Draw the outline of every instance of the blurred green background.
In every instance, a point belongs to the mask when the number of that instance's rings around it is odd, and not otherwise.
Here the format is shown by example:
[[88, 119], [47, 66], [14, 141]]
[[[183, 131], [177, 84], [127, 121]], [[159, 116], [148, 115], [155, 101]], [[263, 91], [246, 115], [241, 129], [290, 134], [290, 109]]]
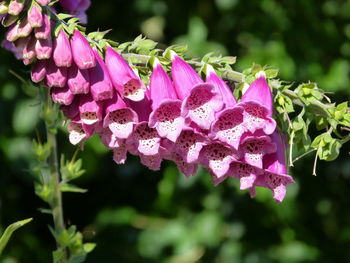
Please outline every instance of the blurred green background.
[[[291, 171], [297, 183], [288, 188], [287, 199], [281, 204], [275, 204], [269, 191], [259, 190], [256, 199], [250, 199], [248, 193], [240, 191], [236, 180], [227, 180], [217, 187], [213, 186], [209, 175], [203, 171], [193, 178], [187, 179], [177, 171], [173, 164], [163, 163], [161, 172], [152, 172], [141, 166], [137, 158], [130, 157], [124, 166], [113, 164], [111, 151], [107, 153], [95, 137], [86, 146], [84, 152], [80, 154], [87, 172], [76, 184], [90, 191], [85, 194], [64, 194], [64, 206], [67, 225], [76, 224], [88, 242], [98, 242], [95, 251], [89, 255], [87, 262], [145, 262], [190, 263], [194, 262], [239, 263], [282, 262], [286, 263], [307, 262], [350, 262], [350, 174], [349, 147], [344, 147], [338, 160], [331, 163], [319, 162], [317, 178], [311, 175], [313, 156], [300, 160]], [[89, 30], [103, 30], [113, 28], [109, 38], [120, 42], [132, 40], [141, 33], [161, 43], [164, 47], [173, 43], [189, 44], [189, 56], [198, 57], [210, 51], [214, 51], [237, 56], [236, 70], [242, 70], [253, 63], [266, 64], [279, 68], [281, 78], [297, 82], [317, 81], [322, 89], [337, 93], [332, 97], [339, 101], [347, 101], [350, 93], [349, 73], [350, 69], [350, 1], [342, 0], [252, 0], [248, 1], [230, 0], [168, 0], [136, 0], [132, 1], [110, 0], [94, 1], [89, 11]], [[34, 161], [30, 150], [36, 127], [42, 130], [38, 115], [38, 102], [23, 92], [20, 82], [9, 73], [10, 68], [25, 76], [29, 71], [9, 53], [0, 49], [0, 174], [0, 230], [10, 223], [23, 218], [34, 217], [34, 221], [16, 233], [8, 246], [2, 263], [46, 263], [51, 261], [51, 253], [55, 245], [47, 226], [51, 223], [51, 217], [40, 213], [37, 209], [46, 205], [34, 195], [33, 178], [29, 170]], [[66, 134], [62, 131], [59, 135], [59, 149], [69, 157], [75, 149], [69, 144]]]

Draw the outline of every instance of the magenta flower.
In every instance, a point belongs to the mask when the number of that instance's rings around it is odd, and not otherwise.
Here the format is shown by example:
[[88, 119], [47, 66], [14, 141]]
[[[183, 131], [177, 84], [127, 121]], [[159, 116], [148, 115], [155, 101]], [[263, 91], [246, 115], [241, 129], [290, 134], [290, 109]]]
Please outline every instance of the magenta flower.
[[183, 60], [174, 52], [172, 52], [172, 66], [171, 70], [173, 81], [174, 87], [177, 94], [177, 97], [182, 101], [191, 94], [190, 93], [190, 92], [195, 85], [203, 83], [203, 81], [194, 69], [187, 63]]
[[62, 7], [68, 11], [75, 17], [79, 18], [81, 23], [85, 24], [86, 22], [87, 24], [87, 17], [85, 12], [89, 7], [91, 3], [90, 0], [61, 0], [59, 1]]
[[198, 161], [199, 156], [200, 152], [204, 146], [208, 144], [208, 138], [203, 134], [199, 132], [192, 128], [188, 127], [183, 129], [180, 135], [174, 143], [165, 141], [166, 148], [170, 151], [175, 152], [182, 156], [183, 160], [188, 163], [194, 163]]
[[161, 139], [158, 134], [156, 130], [156, 129], [148, 127], [148, 123], [146, 122], [141, 122], [135, 126], [134, 130], [132, 134], [129, 138], [127, 144], [128, 144], [135, 148], [140, 153], [144, 155], [155, 155], [159, 153], [159, 151]]
[[95, 101], [110, 99], [113, 97], [113, 93], [114, 91], [109, 75], [108, 71], [104, 62], [96, 50], [94, 50], [95, 57], [97, 62], [95, 67], [89, 69], [90, 87], [90, 91]]
[[138, 123], [138, 117], [136, 113], [132, 109], [128, 107], [123, 99], [116, 93], [113, 98], [107, 101], [106, 102], [106, 114], [103, 123], [103, 127], [108, 127], [116, 137], [120, 139], [124, 139], [128, 138], [133, 131], [134, 125], [136, 123]]
[[212, 84], [205, 83], [203, 84], [199, 84], [195, 86], [191, 89], [190, 94], [184, 100], [182, 104], [182, 116], [189, 118], [193, 122], [197, 124], [200, 128], [208, 130], [215, 119], [215, 113], [221, 110], [223, 106], [223, 102], [220, 94], [215, 91]]
[[105, 60], [112, 82], [114, 86], [121, 95], [121, 96], [129, 99], [133, 101], [140, 101], [144, 99], [144, 94], [146, 89], [145, 86], [141, 80], [132, 69], [129, 65], [122, 57], [122, 56], [115, 51], [111, 47], [107, 47], [106, 51]]
[[212, 66], [208, 64], [207, 66], [206, 64], [206, 82], [212, 84], [215, 88], [216, 91], [221, 94], [221, 97], [226, 109], [227, 108], [232, 107], [236, 105], [237, 103], [236, 99], [234, 98], [233, 93], [224, 80], [218, 76]]
[[76, 145], [81, 142], [86, 140], [93, 135], [94, 127], [94, 126], [85, 124], [80, 121], [71, 121], [68, 127], [69, 135], [69, 140], [71, 144]]
[[161, 148], [160, 149], [159, 153], [158, 153], [154, 155], [145, 155], [141, 153], [139, 154], [141, 163], [147, 167], [151, 170], [155, 171], [160, 170], [161, 165], [164, 155], [163, 151], [166, 151]]
[[33, 2], [28, 12], [28, 21], [32, 28], [40, 28], [43, 24], [43, 16], [42, 12], [41, 7], [34, 2]]
[[156, 60], [152, 74], [150, 78], [150, 90], [153, 110], [149, 117], [149, 126], [156, 129], [158, 133], [161, 137], [166, 138], [174, 142], [179, 135], [184, 125], [184, 119], [181, 115], [181, 101], [177, 99], [177, 96], [172, 84], [170, 78], [164, 70], [158, 60]]
[[72, 57], [72, 53], [70, 43], [68, 38], [66, 34], [63, 29], [61, 29], [57, 37], [56, 39], [55, 37], [54, 45], [53, 58], [57, 67], [71, 67], [73, 58]]
[[175, 152], [170, 152], [167, 157], [167, 159], [171, 160], [176, 164], [178, 169], [187, 177], [188, 177], [192, 176], [196, 174], [198, 169], [198, 164], [193, 163], [189, 163], [184, 160], [183, 156]]
[[38, 39], [46, 39], [50, 36], [51, 32], [51, 21], [49, 16], [44, 13], [43, 15], [43, 19], [41, 27], [39, 27], [34, 29], [35, 37]]
[[264, 135], [260, 132], [258, 132], [254, 134], [246, 134], [242, 138], [241, 143], [239, 147], [239, 152], [245, 162], [251, 165], [263, 169], [263, 158], [265, 154], [272, 153], [276, 151], [276, 144], [271, 142], [271, 137]]
[[127, 158], [127, 149], [125, 145], [121, 145], [119, 146], [114, 148], [113, 151], [113, 160], [118, 164], [124, 164]]
[[36, 40], [34, 36], [32, 36], [28, 38], [25, 45], [23, 49], [23, 58], [26, 59], [31, 59], [36, 58], [35, 48]]
[[103, 117], [103, 106], [101, 102], [95, 101], [91, 95], [87, 94], [88, 95], [80, 95], [79, 109], [81, 121], [85, 124], [90, 125], [94, 124], [100, 121], [102, 121]]
[[51, 1], [52, 0], [36, 0], [36, 3], [37, 1], [40, 5], [44, 6], [48, 5]]
[[125, 140], [118, 139], [111, 131], [108, 127], [107, 128], [103, 128], [101, 134], [100, 132], [100, 137], [102, 142], [108, 149], [112, 149], [125, 145]]
[[239, 179], [240, 181], [240, 188], [241, 190], [250, 189], [253, 187], [257, 177], [263, 174], [264, 172], [263, 170], [245, 163], [239, 162], [233, 162], [231, 165], [228, 175]]
[[148, 89], [145, 92], [145, 96], [143, 100], [139, 101], [133, 101], [126, 99], [128, 102], [129, 107], [131, 108], [137, 113], [139, 122], [144, 122], [144, 121], [148, 122], [150, 115], [152, 111], [151, 105], [152, 103], [150, 99], [150, 93]]
[[237, 150], [241, 140], [242, 135], [248, 130], [245, 128], [243, 115], [244, 107], [236, 106], [226, 109], [219, 113], [215, 121], [213, 122], [209, 136], [215, 140], [219, 140], [220, 141], [228, 144]]
[[52, 53], [52, 41], [51, 36], [46, 39], [37, 39], [35, 45], [35, 51], [37, 59], [41, 60], [44, 59], [48, 59], [51, 57]]
[[28, 37], [31, 33], [33, 29], [29, 23], [27, 18], [24, 18], [21, 23], [19, 27], [18, 28], [18, 33], [19, 37], [23, 38], [24, 37]]
[[243, 95], [241, 101], [240, 105], [244, 108], [244, 124], [249, 131], [253, 133], [259, 129], [263, 129], [266, 134], [272, 134], [276, 128], [276, 122], [272, 119], [273, 109], [272, 93], [268, 84], [265, 77], [259, 77], [254, 81]]
[[14, 42], [15, 41], [20, 37], [19, 32], [19, 30], [20, 24], [16, 23], [16, 24], [11, 25], [6, 33], [6, 40], [10, 42]]
[[[263, 175], [259, 175], [256, 180], [254, 185], [257, 186], [267, 187], [273, 191], [273, 198], [278, 202], [282, 202], [286, 194], [286, 185], [295, 183], [292, 177], [287, 174], [286, 162], [285, 157], [285, 144], [282, 139], [280, 134], [276, 130], [271, 136], [273, 141], [277, 146], [277, 151], [271, 154], [265, 155], [263, 163], [264, 163], [265, 172]], [[254, 196], [254, 189], [252, 193]]]
[[88, 70], [82, 70], [77, 67], [75, 63], [73, 63], [71, 67], [68, 70], [68, 80], [67, 82], [68, 86], [73, 94], [85, 94], [89, 93], [90, 89], [90, 79]]
[[48, 63], [46, 71], [47, 75], [46, 76], [46, 82], [47, 86], [52, 87], [65, 87], [67, 80], [67, 68], [61, 68], [57, 67], [52, 59], [48, 62]]
[[69, 105], [73, 102], [74, 96], [75, 95], [71, 93], [70, 89], [66, 86], [62, 88], [60, 87], [54, 87], [51, 89], [51, 93], [52, 99], [55, 103], [57, 103], [65, 105]]
[[77, 66], [81, 69], [88, 69], [92, 68], [96, 66], [96, 62], [95, 55], [89, 43], [85, 37], [77, 30], [75, 30], [71, 40], [71, 46], [73, 57], [74, 60]]
[[62, 105], [61, 104], [60, 109], [65, 117], [68, 119], [78, 121], [78, 119], [81, 123], [79, 111], [79, 107], [80, 97], [78, 96], [74, 96], [74, 98], [71, 104], [69, 105]]
[[15, 16], [20, 14], [22, 11], [24, 7], [24, 0], [12, 0], [9, 5], [8, 8], [8, 14], [13, 15]]
[[23, 57], [23, 51], [17, 48], [14, 44], [14, 43], [7, 40], [3, 40], [1, 43], [1, 47], [2, 47], [11, 52], [15, 55], [16, 59], [22, 59]]
[[213, 174], [218, 178], [224, 177], [229, 170], [230, 164], [238, 159], [237, 153], [233, 150], [220, 143], [214, 142], [205, 146], [204, 146], [200, 153], [199, 159], [201, 164], [206, 167], [210, 169]]
[[38, 83], [45, 79], [47, 71], [46, 69], [47, 67], [47, 60], [38, 60], [34, 65], [31, 72], [31, 78], [33, 82]]

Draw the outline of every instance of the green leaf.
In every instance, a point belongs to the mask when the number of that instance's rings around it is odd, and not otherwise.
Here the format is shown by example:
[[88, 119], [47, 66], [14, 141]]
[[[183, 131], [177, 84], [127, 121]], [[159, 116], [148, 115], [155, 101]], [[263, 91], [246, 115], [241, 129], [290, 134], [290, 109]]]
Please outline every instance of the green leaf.
[[83, 193], [85, 193], [89, 190], [86, 189], [83, 189], [78, 187], [71, 184], [68, 184], [64, 183], [66, 184], [61, 184], [60, 187], [60, 191], [65, 192]]
[[9, 240], [14, 232], [15, 231], [33, 220], [30, 218], [28, 219], [22, 220], [14, 223], [7, 227], [0, 239], [0, 255], [1, 255]]
[[95, 249], [96, 245], [95, 243], [85, 243], [83, 246], [83, 248], [86, 253], [90, 253], [91, 252]]
[[279, 72], [279, 70], [277, 69], [267, 69], [266, 71], [265, 69], [266, 78], [268, 79], [272, 79], [277, 77]]
[[63, 20], [74, 17], [70, 14], [67, 14], [61, 13], [56, 16], [61, 20]]

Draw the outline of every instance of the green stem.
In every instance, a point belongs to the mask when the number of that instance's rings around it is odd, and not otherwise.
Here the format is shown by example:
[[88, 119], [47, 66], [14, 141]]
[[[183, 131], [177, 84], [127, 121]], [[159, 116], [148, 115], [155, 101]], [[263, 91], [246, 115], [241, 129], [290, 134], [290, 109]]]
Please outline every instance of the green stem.
[[[45, 120], [46, 131], [47, 137], [47, 141], [51, 147], [50, 158], [49, 162], [52, 182], [53, 188], [53, 195], [52, 200], [50, 204], [52, 211], [55, 233], [61, 233], [65, 229], [63, 211], [62, 199], [62, 195], [60, 189], [60, 175], [57, 148], [56, 130], [53, 126], [49, 121]], [[50, 93], [49, 89], [45, 88], [46, 92], [45, 105], [47, 110], [51, 112], [55, 111], [54, 106], [50, 98]], [[61, 263], [67, 263], [67, 254], [64, 248], [60, 247], [60, 245], [57, 241], [57, 249], [62, 250], [64, 255], [62, 258]]]

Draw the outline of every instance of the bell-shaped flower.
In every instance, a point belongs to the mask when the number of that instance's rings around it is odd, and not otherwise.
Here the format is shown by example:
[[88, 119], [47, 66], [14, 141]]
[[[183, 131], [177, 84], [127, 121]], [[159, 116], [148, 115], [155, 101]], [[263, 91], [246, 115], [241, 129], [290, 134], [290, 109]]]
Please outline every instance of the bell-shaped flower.
[[61, 104], [60, 109], [65, 117], [66, 118], [72, 120], [77, 120], [81, 121], [80, 118], [79, 108], [80, 98], [79, 96], [74, 96], [74, 98], [71, 104], [67, 105], [62, 105]]
[[272, 142], [270, 137], [259, 131], [253, 134], [246, 133], [242, 138], [241, 143], [239, 147], [239, 154], [243, 159], [243, 161], [251, 165], [263, 169], [263, 157], [267, 154], [272, 153], [276, 151], [276, 144]]
[[112, 82], [114, 86], [123, 98], [127, 98], [133, 101], [140, 101], [144, 99], [144, 95], [146, 88], [144, 84], [129, 65], [123, 58], [120, 54], [115, 51], [111, 47], [107, 47], [106, 52], [105, 60]]
[[224, 177], [229, 170], [230, 164], [238, 159], [237, 153], [232, 149], [220, 143], [214, 142], [205, 146], [204, 146], [200, 153], [199, 159], [201, 164], [206, 167], [210, 169], [213, 174], [218, 178]]
[[199, 155], [203, 147], [209, 143], [209, 139], [203, 134], [190, 127], [185, 127], [182, 131], [176, 141], [173, 143], [169, 141], [165, 141], [166, 148], [173, 152], [180, 154], [185, 162], [190, 163], [194, 163], [198, 161]]
[[193, 122], [197, 124], [200, 128], [208, 130], [215, 119], [215, 113], [221, 110], [223, 106], [223, 102], [220, 93], [216, 92], [213, 85], [208, 83], [204, 83], [202, 84], [198, 84], [191, 89], [190, 93], [184, 100], [182, 104], [182, 116], [189, 119]]
[[28, 21], [32, 28], [40, 28], [43, 24], [43, 16], [41, 7], [34, 1], [33, 1], [31, 6], [28, 12]]
[[253, 187], [256, 180], [258, 176], [262, 175], [264, 172], [262, 169], [252, 166], [246, 163], [240, 162], [233, 162], [231, 165], [230, 170], [228, 174], [229, 176], [237, 178], [240, 180], [240, 189], [243, 190], [249, 189]]
[[24, 0], [12, 0], [9, 5], [8, 8], [8, 14], [15, 16], [19, 15], [22, 11], [24, 7]]
[[113, 98], [105, 102], [106, 104], [106, 112], [103, 123], [103, 127], [108, 127], [116, 137], [120, 139], [124, 139], [128, 138], [133, 131], [134, 125], [136, 123], [138, 123], [138, 117], [136, 113], [132, 109], [126, 105], [125, 101], [116, 93]]
[[152, 112], [149, 117], [149, 126], [156, 129], [158, 133], [161, 137], [169, 139], [171, 141], [175, 142], [180, 133], [184, 126], [184, 119], [181, 115], [181, 101], [177, 99], [177, 96], [172, 84], [171, 80], [167, 73], [166, 73], [157, 59], [156, 58], [153, 68], [154, 68], [150, 78], [150, 89], [152, 105]]
[[217, 115], [216, 119], [213, 123], [210, 132], [209, 137], [215, 140], [219, 140], [220, 141], [228, 144], [237, 150], [241, 140], [242, 136], [247, 130], [244, 124], [244, 118], [243, 116], [244, 108], [239, 106], [234, 106], [236, 107], [231, 107], [226, 109], [222, 111]]
[[164, 148], [160, 147], [158, 153], [154, 155], [147, 155], [140, 153], [138, 154], [140, 158], [141, 163], [147, 167], [151, 170], [156, 171], [160, 170], [161, 164], [163, 160], [166, 153], [166, 151]]
[[144, 155], [155, 155], [159, 153], [159, 151], [161, 139], [155, 129], [148, 126], [148, 122], [140, 122], [140, 123], [136, 125], [133, 132], [131, 136], [127, 139], [128, 141], [127, 143], [136, 149], [140, 153]]
[[10, 42], [13, 42], [20, 38], [19, 31], [20, 24], [16, 23], [12, 25], [11, 25], [7, 31], [6, 34], [6, 40]]
[[70, 42], [67, 35], [62, 28], [54, 42], [54, 45], [53, 58], [55, 62], [57, 67], [71, 67], [73, 58], [72, 57]]
[[36, 3], [37, 1], [40, 5], [44, 6], [46, 6], [52, 1], [50, 0], [36, 0]]
[[46, 38], [48, 39], [37, 39], [35, 45], [35, 51], [37, 59], [41, 60], [44, 59], [48, 59], [51, 57], [52, 53], [52, 41], [51, 37]]
[[28, 38], [26, 44], [23, 49], [23, 58], [26, 59], [32, 59], [36, 57], [35, 48], [36, 40], [34, 36], [32, 36]]
[[47, 60], [38, 60], [34, 65], [32, 68], [31, 75], [31, 80], [36, 83], [38, 83], [45, 79], [47, 71]]
[[68, 82], [67, 80], [68, 86], [73, 94], [85, 94], [89, 93], [90, 89], [90, 82], [89, 71], [87, 70], [82, 70], [78, 68], [74, 62], [73, 62], [71, 67], [68, 70]]
[[190, 93], [190, 92], [195, 85], [203, 83], [203, 81], [201, 78], [193, 68], [187, 63], [178, 56], [175, 52], [171, 51], [171, 58], [172, 64], [171, 71], [174, 87], [177, 94], [177, 97], [182, 101], [191, 94]]
[[172, 160], [176, 165], [179, 170], [187, 177], [188, 177], [192, 176], [196, 174], [198, 169], [198, 164], [194, 163], [189, 163], [185, 160], [184, 159], [182, 155], [175, 152], [170, 152], [168, 155], [167, 159]]
[[69, 123], [68, 128], [69, 136], [69, 140], [71, 144], [76, 145], [80, 143], [81, 142], [85, 141], [93, 135], [94, 130], [94, 126], [92, 125], [87, 125], [85, 124], [81, 121], [74, 121], [74, 120]]
[[71, 46], [73, 57], [74, 60], [77, 66], [81, 69], [88, 69], [92, 68], [96, 66], [96, 61], [94, 52], [86, 38], [77, 30], [75, 30], [71, 40]]
[[67, 68], [61, 68], [57, 67], [52, 59], [48, 62], [46, 73], [47, 73], [46, 78], [46, 82], [47, 86], [52, 87], [65, 87], [67, 80]]
[[148, 89], [146, 89], [144, 97], [144, 99], [140, 101], [133, 101], [126, 99], [128, 101], [128, 105], [137, 113], [139, 122], [143, 122], [146, 121], [148, 122], [152, 109], [151, 107], [152, 103], [150, 97], [150, 90]]
[[233, 93], [226, 83], [221, 77], [217, 75], [214, 69], [211, 65], [207, 64], [205, 69], [206, 75], [206, 82], [212, 84], [215, 88], [216, 91], [221, 94], [221, 97], [223, 102], [225, 106], [225, 108], [229, 108], [235, 106], [237, 103], [236, 99], [234, 98]]
[[62, 88], [60, 87], [54, 87], [51, 89], [51, 93], [52, 99], [55, 103], [57, 103], [65, 105], [69, 105], [73, 102], [74, 96], [75, 95], [71, 93], [70, 89], [66, 86]]
[[116, 137], [111, 131], [108, 127], [104, 128], [103, 128], [100, 134], [99, 133], [102, 142], [108, 149], [112, 149], [125, 145], [125, 140], [121, 140]]
[[44, 12], [43, 17], [42, 26], [34, 29], [35, 37], [38, 39], [44, 39], [48, 38], [51, 34], [51, 22], [50, 17], [46, 14]]
[[94, 124], [100, 121], [102, 121], [103, 117], [103, 106], [101, 102], [95, 101], [91, 95], [89, 94], [85, 94], [87, 95], [80, 95], [80, 100], [79, 107], [80, 117], [81, 121], [85, 124], [90, 125]]
[[273, 141], [277, 147], [277, 151], [270, 154], [264, 156], [263, 164], [264, 166], [264, 174], [259, 176], [258, 177], [254, 185], [257, 186], [267, 187], [273, 191], [273, 198], [278, 202], [282, 202], [286, 194], [286, 185], [295, 183], [292, 177], [287, 174], [286, 162], [285, 153], [285, 144], [279, 133], [276, 130], [271, 136]]
[[276, 123], [274, 119], [272, 119], [273, 109], [273, 105], [272, 94], [269, 86], [264, 76], [260, 76], [254, 81], [243, 95], [241, 101], [240, 105], [244, 108], [244, 122], [246, 127], [249, 131], [253, 133], [259, 129], [263, 129], [266, 134], [272, 134], [276, 128]]
[[96, 66], [90, 69], [89, 68], [90, 87], [90, 91], [94, 99], [94, 100], [98, 101], [102, 100], [111, 99], [113, 96], [114, 89], [113, 88], [108, 71], [105, 64], [103, 60], [96, 50], [93, 50], [94, 52], [96, 62]]
[[113, 160], [118, 164], [124, 164], [127, 158], [127, 150], [126, 145], [122, 144], [119, 146], [114, 148], [113, 151]]

